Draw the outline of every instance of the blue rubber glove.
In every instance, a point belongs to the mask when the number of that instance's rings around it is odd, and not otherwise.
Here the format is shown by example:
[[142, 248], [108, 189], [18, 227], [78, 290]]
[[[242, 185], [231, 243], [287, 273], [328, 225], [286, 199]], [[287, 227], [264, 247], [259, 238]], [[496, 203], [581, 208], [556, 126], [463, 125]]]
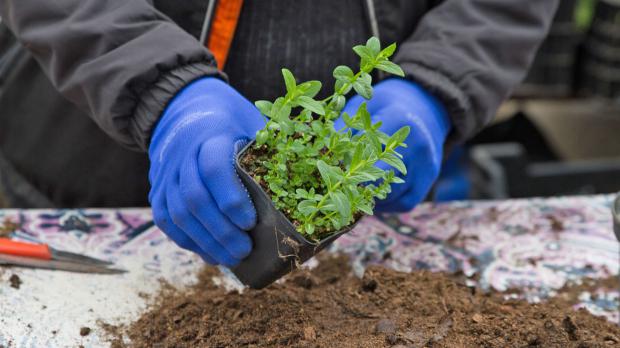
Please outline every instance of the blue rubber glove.
[[234, 164], [234, 155], [264, 126], [265, 121], [255, 106], [227, 84], [217, 78], [207, 77], [191, 82], [175, 96], [164, 112], [153, 133], [149, 149], [151, 164], [149, 175], [151, 186], [149, 197], [155, 222], [170, 238], [183, 248], [196, 252], [208, 263], [234, 266], [252, 251], [251, 240], [245, 231], [253, 227], [256, 222], [256, 213], [248, 193], [237, 175]]
[[[407, 148], [399, 148], [398, 152], [402, 154], [404, 162], [407, 168], [407, 174], [404, 178], [405, 183], [392, 185], [392, 191], [385, 200], [377, 201], [376, 211], [381, 212], [398, 212], [409, 211], [425, 198], [437, 177], [441, 167], [445, 139], [451, 128], [451, 123], [443, 106], [435, 97], [431, 95], [414, 82], [402, 79], [392, 78], [379, 83], [374, 88], [373, 97], [366, 104], [374, 122], [381, 121], [382, 125], [380, 129], [387, 134], [392, 134], [404, 126], [410, 126], [410, 134], [406, 140]], [[349, 100], [343, 111], [352, 116], [364, 99], [358, 95]], [[377, 165], [383, 169], [391, 169], [387, 164], [381, 162]], [[340, 120], [335, 127], [343, 125]]]

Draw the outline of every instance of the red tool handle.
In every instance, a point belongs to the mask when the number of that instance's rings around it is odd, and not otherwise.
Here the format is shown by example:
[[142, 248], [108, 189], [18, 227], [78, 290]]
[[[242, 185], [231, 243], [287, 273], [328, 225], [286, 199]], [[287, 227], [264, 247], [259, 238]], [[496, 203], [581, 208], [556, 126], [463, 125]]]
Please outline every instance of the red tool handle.
[[45, 244], [36, 244], [24, 242], [15, 241], [10, 239], [4, 238], [0, 238], [0, 254], [6, 254], [10, 255], [27, 257], [46, 260], [52, 260], [52, 254], [50, 248]]

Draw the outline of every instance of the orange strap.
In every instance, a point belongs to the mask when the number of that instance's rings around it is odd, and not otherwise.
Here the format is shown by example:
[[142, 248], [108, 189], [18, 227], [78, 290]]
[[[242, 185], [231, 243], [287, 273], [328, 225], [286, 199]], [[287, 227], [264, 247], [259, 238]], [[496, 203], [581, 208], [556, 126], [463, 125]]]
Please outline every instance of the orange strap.
[[232, 42], [241, 11], [243, 0], [219, 0], [215, 9], [214, 16], [210, 26], [209, 36], [207, 42], [207, 47], [214, 55], [219, 69], [222, 70], [225, 65]]

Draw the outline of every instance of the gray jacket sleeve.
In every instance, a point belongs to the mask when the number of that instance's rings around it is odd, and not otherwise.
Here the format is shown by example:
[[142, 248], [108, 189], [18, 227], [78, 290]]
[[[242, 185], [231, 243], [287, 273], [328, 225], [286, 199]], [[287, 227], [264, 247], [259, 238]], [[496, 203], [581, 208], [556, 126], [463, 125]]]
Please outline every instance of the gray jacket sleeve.
[[419, 83], [441, 99], [447, 107], [454, 127], [448, 141], [452, 143], [464, 140], [472, 136], [491, 120], [500, 104], [523, 78], [540, 44], [547, 33], [560, 0], [446, 0], [423, 17], [412, 36], [402, 43], [394, 61], [402, 66], [409, 78]]
[[52, 1], [30, 0], [0, 0], [0, 13], [2, 19], [20, 41], [32, 54], [59, 92], [91, 116], [102, 129], [118, 142], [132, 149], [147, 150], [151, 130], [171, 97], [183, 86], [194, 79], [208, 75], [218, 75], [225, 78], [217, 69], [212, 55], [193, 37], [184, 31], [145, 0], [72, 0]]

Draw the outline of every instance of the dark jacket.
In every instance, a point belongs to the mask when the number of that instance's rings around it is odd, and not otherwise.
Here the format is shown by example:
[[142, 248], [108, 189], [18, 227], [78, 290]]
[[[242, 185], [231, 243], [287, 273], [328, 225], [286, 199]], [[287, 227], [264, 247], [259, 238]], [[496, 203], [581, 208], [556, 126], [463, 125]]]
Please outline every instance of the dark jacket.
[[[26, 0], [0, 0], [2, 20], [17, 39], [4, 34], [0, 67], [0, 150], [15, 171], [50, 200], [46, 203], [62, 206], [146, 205], [148, 163], [144, 153], [131, 153], [126, 148], [144, 152], [148, 147], [150, 134], [167, 103], [182, 86], [195, 79], [210, 75], [226, 78], [225, 74], [218, 71], [211, 53], [197, 41], [207, 1], [137, 0], [74, 0], [52, 1]], [[499, 105], [522, 78], [550, 24], [559, 0], [532, 1], [512, 0], [446, 0], [435, 6], [435, 1], [309, 0], [291, 2], [284, 0], [246, 0], [225, 72], [229, 75], [231, 84], [250, 99], [275, 97], [281, 90], [279, 67], [288, 66], [303, 79], [314, 78], [329, 81], [330, 68], [338, 64], [355, 62], [349, 47], [378, 32], [383, 43], [401, 43], [395, 58], [409, 78], [423, 85], [443, 101], [455, 126], [449, 141], [460, 141], [472, 135], [491, 119]]]

